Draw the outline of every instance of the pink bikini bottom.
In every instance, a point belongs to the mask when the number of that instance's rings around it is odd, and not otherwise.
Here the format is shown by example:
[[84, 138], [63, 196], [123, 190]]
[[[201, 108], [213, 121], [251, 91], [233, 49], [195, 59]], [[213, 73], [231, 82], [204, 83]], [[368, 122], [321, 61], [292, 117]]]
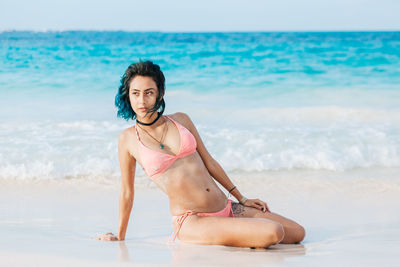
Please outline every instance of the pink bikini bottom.
[[225, 208], [217, 212], [211, 213], [196, 213], [191, 210], [186, 211], [185, 213], [179, 216], [173, 216], [177, 223], [178, 223], [178, 227], [171, 237], [170, 240], [175, 241], [175, 240], [180, 229], [183, 223], [187, 216], [191, 215], [204, 216], [209, 216], [228, 217], [233, 217], [233, 214], [231, 200], [228, 200], [228, 203]]

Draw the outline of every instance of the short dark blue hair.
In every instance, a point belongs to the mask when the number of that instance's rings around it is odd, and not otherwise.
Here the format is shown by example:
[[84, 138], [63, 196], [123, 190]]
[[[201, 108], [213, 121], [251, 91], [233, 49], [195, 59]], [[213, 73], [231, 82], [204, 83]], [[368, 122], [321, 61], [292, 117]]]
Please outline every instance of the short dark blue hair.
[[165, 107], [165, 102], [163, 97], [165, 92], [165, 78], [163, 73], [158, 65], [150, 61], [140, 61], [130, 65], [126, 70], [123, 76], [122, 76], [120, 85], [117, 93], [115, 97], [115, 105], [118, 109], [117, 116], [122, 118], [126, 120], [136, 119], [136, 114], [133, 110], [130, 103], [129, 96], [129, 87], [130, 83], [135, 76], [142, 76], [151, 77], [157, 85], [158, 91], [158, 95], [154, 107], [147, 111], [146, 115], [155, 112], [159, 110], [160, 113], [163, 114]]

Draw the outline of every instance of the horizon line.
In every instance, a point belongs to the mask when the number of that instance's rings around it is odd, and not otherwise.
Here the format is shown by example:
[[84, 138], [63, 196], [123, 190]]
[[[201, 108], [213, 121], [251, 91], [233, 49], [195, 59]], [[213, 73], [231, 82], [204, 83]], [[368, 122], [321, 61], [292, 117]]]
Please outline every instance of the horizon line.
[[331, 30], [333, 29], [325, 30], [321, 29], [315, 30], [233, 30], [211, 31], [182, 31], [148, 30], [133, 30], [111, 29], [49, 29], [38, 30], [30, 29], [0, 29], [0, 33], [11, 32], [27, 32], [42, 33], [65, 32], [75, 32], [79, 31], [86, 32], [115, 32], [138, 33], [315, 33], [332, 32], [332, 33], [349, 32], [400, 32], [400, 28], [398, 29], [341, 29]]

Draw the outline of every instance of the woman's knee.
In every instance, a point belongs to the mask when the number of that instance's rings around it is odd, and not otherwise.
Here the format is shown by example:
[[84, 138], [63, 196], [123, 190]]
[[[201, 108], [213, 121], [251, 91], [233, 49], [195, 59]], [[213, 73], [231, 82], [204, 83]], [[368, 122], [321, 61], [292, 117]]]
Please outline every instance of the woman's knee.
[[276, 223], [275, 225], [274, 232], [274, 236], [273, 234], [274, 239], [273, 240], [273, 244], [276, 244], [283, 240], [283, 239], [285, 235], [284, 228], [280, 223]]
[[285, 235], [284, 229], [282, 225], [279, 223], [275, 222], [273, 223], [269, 223], [269, 225], [264, 229], [263, 241], [263, 247], [268, 247], [271, 245], [276, 244], [283, 240]]
[[294, 241], [294, 243], [299, 243], [304, 240], [306, 233], [304, 227], [303, 227], [300, 225], [298, 225], [296, 231], [296, 237]]
[[305, 230], [301, 225], [297, 224], [294, 225], [285, 227], [285, 234], [286, 232], [285, 238], [283, 241], [283, 243], [288, 244], [294, 244], [299, 243], [304, 240], [305, 234]]

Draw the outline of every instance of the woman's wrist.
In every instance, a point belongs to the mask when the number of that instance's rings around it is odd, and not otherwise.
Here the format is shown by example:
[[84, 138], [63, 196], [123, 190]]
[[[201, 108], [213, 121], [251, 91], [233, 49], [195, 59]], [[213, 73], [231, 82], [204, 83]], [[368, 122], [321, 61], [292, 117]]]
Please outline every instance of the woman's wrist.
[[247, 198], [243, 196], [239, 201], [240, 204], [244, 205], [244, 204], [248, 199]]
[[228, 189], [228, 199], [232, 194], [242, 205], [241, 200], [243, 203], [248, 199], [244, 197], [239, 191], [236, 186], [233, 185], [229, 191]]
[[118, 239], [119, 240], [124, 240], [125, 238], [125, 231], [119, 231], [116, 236]]
[[[237, 186], [233, 186], [229, 191], [228, 189], [228, 198], [232, 195], [236, 197], [236, 196], [238, 192], [237, 188], [235, 187]], [[230, 193], [235, 192], [232, 194]]]
[[236, 188], [236, 186], [233, 186], [228, 192], [230, 195]]

